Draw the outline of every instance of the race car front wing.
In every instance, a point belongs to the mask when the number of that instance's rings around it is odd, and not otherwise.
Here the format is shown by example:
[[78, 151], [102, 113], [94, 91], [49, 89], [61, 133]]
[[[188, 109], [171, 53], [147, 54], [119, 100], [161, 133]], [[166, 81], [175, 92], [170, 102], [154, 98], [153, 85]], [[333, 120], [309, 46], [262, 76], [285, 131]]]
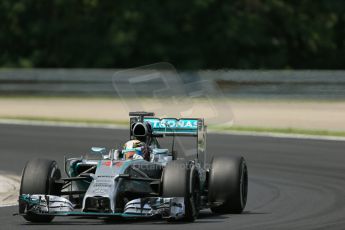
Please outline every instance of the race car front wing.
[[63, 197], [48, 195], [35, 194], [35, 195], [24, 194], [19, 196], [19, 215], [25, 215], [32, 213], [39, 215], [60, 216], [83, 216], [106, 217], [118, 216], [131, 218], [148, 217], [161, 216], [162, 218], [175, 219], [179, 219], [184, 217], [185, 214], [184, 197], [171, 197], [167, 198], [157, 197], [150, 197], [135, 199], [130, 201], [126, 204], [122, 213], [108, 212], [91, 212], [75, 211], [74, 206], [69, 200]]

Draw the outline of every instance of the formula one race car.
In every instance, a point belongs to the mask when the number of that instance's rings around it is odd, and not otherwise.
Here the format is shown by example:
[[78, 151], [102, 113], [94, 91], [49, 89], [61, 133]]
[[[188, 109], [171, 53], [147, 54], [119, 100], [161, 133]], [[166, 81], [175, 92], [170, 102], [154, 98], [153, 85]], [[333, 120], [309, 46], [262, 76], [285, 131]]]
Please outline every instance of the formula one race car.
[[[138, 218], [161, 217], [170, 221], [178, 220], [191, 222], [197, 218], [201, 209], [209, 208], [216, 213], [241, 213], [246, 205], [248, 182], [247, 166], [243, 157], [221, 155], [213, 157], [210, 165], [206, 165], [206, 127], [203, 119], [169, 118], [155, 118], [153, 113], [143, 112], [130, 112], [130, 139], [122, 148], [106, 151], [106, 148], [93, 147], [92, 152], [98, 159], [85, 155], [79, 158], [65, 159], [65, 170], [67, 177], [63, 178], [55, 160], [35, 159], [28, 161], [22, 173], [19, 201], [19, 213], [29, 222], [51, 222], [55, 216], [81, 216], [111, 218], [121, 217], [132, 218]], [[192, 158], [182, 157], [183, 153], [174, 150], [175, 137], [194, 139], [193, 143], [195, 156], [189, 152], [188, 156]], [[166, 140], [166, 138], [172, 139], [172, 149], [162, 148], [159, 142]]]

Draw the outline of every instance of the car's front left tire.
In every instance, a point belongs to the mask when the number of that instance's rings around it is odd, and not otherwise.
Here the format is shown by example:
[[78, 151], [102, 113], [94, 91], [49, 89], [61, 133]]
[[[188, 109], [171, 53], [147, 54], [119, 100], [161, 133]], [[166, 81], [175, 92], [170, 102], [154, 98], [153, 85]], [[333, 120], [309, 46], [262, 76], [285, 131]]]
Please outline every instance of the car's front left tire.
[[162, 197], [184, 197], [185, 209], [185, 217], [181, 220], [188, 222], [193, 222], [198, 216], [200, 208], [200, 182], [199, 175], [197, 169], [193, 165], [183, 161], [171, 161], [164, 169], [163, 173], [162, 182]]

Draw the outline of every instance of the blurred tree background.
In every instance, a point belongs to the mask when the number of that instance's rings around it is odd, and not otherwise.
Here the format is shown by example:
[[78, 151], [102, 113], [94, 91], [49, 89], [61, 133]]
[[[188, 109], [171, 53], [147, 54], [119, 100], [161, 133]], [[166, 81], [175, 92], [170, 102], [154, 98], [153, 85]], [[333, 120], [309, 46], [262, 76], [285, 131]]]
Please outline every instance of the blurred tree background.
[[165, 61], [170, 62], [180, 69], [209, 69], [228, 68], [253, 69], [343, 69], [345, 65], [345, 0], [200, 0], [178, 1], [170, 0], [162, 1], [144, 0], [23, 0], [19, 1], [7, 0], [0, 0], [0, 67], [76, 67], [99, 68], [125, 68]]

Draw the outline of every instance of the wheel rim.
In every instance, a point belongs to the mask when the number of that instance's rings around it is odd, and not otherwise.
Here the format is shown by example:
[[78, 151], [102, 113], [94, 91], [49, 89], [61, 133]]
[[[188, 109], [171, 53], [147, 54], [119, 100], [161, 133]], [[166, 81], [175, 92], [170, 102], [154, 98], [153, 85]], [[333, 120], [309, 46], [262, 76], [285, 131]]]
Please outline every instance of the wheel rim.
[[246, 205], [248, 189], [248, 175], [247, 168], [244, 162], [242, 165], [242, 170], [240, 184], [241, 203], [241, 207], [244, 208], [245, 204]]
[[198, 178], [197, 173], [194, 172], [192, 175], [193, 175], [191, 178], [191, 185], [190, 190], [191, 188], [190, 195], [190, 199], [192, 211], [193, 218], [196, 218], [198, 215], [200, 202], [199, 198], [200, 192], [200, 186]]
[[56, 163], [55, 163], [51, 171], [48, 179], [47, 194], [53, 195], [57, 195], [61, 192], [57, 190], [56, 185], [54, 188], [54, 182], [56, 179], [60, 179], [61, 175], [61, 173]]
[[197, 212], [198, 212], [199, 206], [200, 188], [198, 181], [197, 176], [194, 177], [193, 188], [193, 198], [196, 211]]

